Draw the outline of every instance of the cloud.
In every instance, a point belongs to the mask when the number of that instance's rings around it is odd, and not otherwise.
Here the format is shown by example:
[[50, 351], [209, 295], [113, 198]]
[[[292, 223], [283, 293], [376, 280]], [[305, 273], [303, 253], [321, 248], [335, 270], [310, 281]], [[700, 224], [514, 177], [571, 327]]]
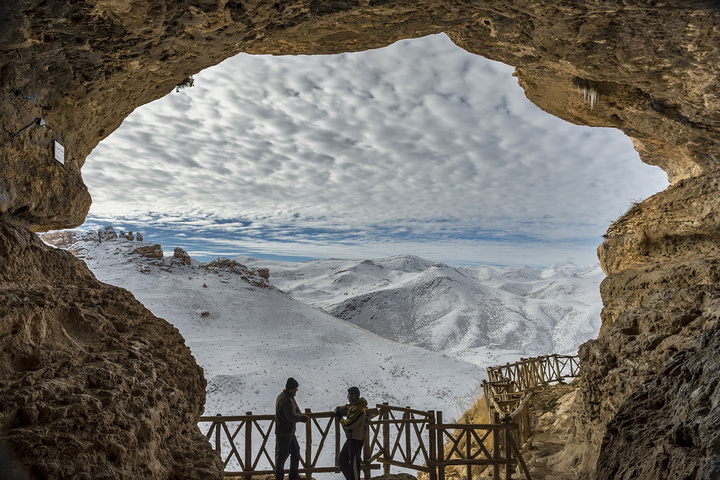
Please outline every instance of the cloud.
[[139, 223], [144, 217], [160, 233], [180, 229], [191, 238], [213, 238], [202, 250], [222, 243], [236, 254], [276, 248], [281, 255], [358, 257], [427, 251], [440, 261], [471, 264], [480, 256], [488, 263], [513, 263], [512, 258], [532, 258], [521, 263], [544, 265], [562, 259], [563, 253], [594, 262], [594, 249], [609, 224], [626, 210], [631, 199], [649, 196], [668, 185], [662, 170], [642, 164], [628, 139], [618, 131], [575, 126], [544, 113], [528, 101], [512, 75], [512, 68], [462, 51], [443, 35], [399, 42], [379, 50], [330, 56], [271, 57], [241, 54], [195, 76], [195, 85], [139, 108], [88, 157], [83, 173], [94, 199], [89, 220]]

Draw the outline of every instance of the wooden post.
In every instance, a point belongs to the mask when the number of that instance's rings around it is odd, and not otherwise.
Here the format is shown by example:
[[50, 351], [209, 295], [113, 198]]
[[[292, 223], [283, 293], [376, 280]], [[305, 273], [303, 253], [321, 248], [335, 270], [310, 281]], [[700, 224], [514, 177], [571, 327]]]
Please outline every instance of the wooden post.
[[492, 423], [491, 412], [491, 401], [490, 396], [491, 394], [489, 385], [487, 381], [483, 380], [482, 383], [486, 406], [486, 411], [488, 414], [488, 421]]
[[[306, 451], [305, 468], [308, 469], [312, 466], [312, 419], [308, 418], [305, 429], [306, 429]], [[311, 409], [307, 408], [305, 410], [305, 414], [309, 416], [311, 413]]]
[[[472, 455], [471, 440], [471, 431], [469, 427], [465, 428], [466, 438], [466, 450], [465, 455], [466, 461], [470, 459]], [[472, 466], [469, 462], [466, 466], [466, 476], [467, 480], [472, 480]], [[468, 416], [466, 423], [470, 424], [470, 419]]]
[[494, 426], [492, 430], [493, 434], [493, 480], [500, 480], [500, 450], [500, 436], [497, 428]]
[[523, 415], [524, 413], [525, 434], [523, 439], [522, 437], [522, 442], [518, 446], [520, 447], [529, 439], [532, 434], [531, 422], [530, 413], [530, 407], [528, 403], [524, 409]]
[[431, 428], [435, 426], [435, 412], [431, 410], [428, 412], [429, 416], [428, 425], [427, 425], [429, 450], [428, 455], [429, 456], [428, 463], [428, 467], [430, 467], [429, 480], [437, 480], [437, 473], [436, 462], [437, 458], [436, 447], [436, 439], [435, 432], [433, 428]]
[[562, 380], [563, 376], [562, 378], [561, 368], [560, 368], [557, 354], [554, 354], [554, 361], [557, 372], [557, 379], [558, 381]]
[[[389, 423], [383, 423], [383, 460], [390, 460], [390, 427]], [[384, 420], [389, 420], [390, 418], [389, 406], [388, 402], [384, 402], [382, 406], [386, 407], [382, 409], [382, 414], [381, 418]], [[386, 461], [383, 465], [383, 470], [385, 475], [390, 475], [390, 465]]]
[[[245, 458], [243, 464], [243, 470], [245, 471], [253, 469], [252, 462], [252, 420], [249, 418], [246, 420], [245, 443]], [[253, 414], [249, 411], [245, 413], [249, 417]]]
[[509, 428], [505, 428], [505, 457], [506, 462], [505, 473], [505, 480], [511, 480], [512, 469], [511, 448], [511, 432]]
[[362, 455], [361, 462], [365, 480], [369, 480], [371, 476], [371, 470], [370, 465], [367, 460], [371, 457], [371, 452], [369, 440], [370, 433], [368, 424], [366, 419], [365, 425], [363, 427], [363, 451]]
[[[215, 432], [215, 436], [216, 448], [217, 452], [221, 459], [222, 459], [221, 448], [221, 424], [219, 419], [218, 422], [214, 424], [216, 429]], [[221, 417], [222, 415], [217, 413], [216, 417]]]
[[[406, 455], [405, 461], [410, 464], [411, 452], [411, 433], [410, 424], [408, 421], [405, 425]], [[411, 420], [411, 416], [410, 412], [405, 412], [403, 415], [403, 419]], [[406, 405], [405, 409], [410, 409], [410, 407]]]
[[438, 453], [437, 458], [440, 463], [436, 466], [438, 480], [445, 480], [445, 472], [444, 441], [442, 425], [443, 424], [442, 411], [438, 411], [436, 415], [437, 426], [439, 427], [437, 430], [437, 449]]
[[335, 430], [335, 466], [340, 473], [339, 462], [339, 457], [341, 446], [341, 432], [342, 428], [340, 424], [339, 420], [336, 416], [334, 420]]

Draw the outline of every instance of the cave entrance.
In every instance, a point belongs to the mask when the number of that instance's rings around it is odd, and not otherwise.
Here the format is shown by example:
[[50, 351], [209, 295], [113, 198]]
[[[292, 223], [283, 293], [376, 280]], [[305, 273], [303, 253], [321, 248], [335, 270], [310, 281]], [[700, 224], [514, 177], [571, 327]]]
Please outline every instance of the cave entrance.
[[[527, 100], [512, 75], [512, 68], [463, 51], [443, 35], [401, 41], [379, 50], [330, 56], [282, 57], [239, 55], [194, 76], [194, 83], [135, 111], [118, 130], [100, 144], [84, 164], [84, 178], [95, 199], [87, 223], [95, 228], [107, 224], [144, 233], [146, 240], [186, 249], [195, 260], [244, 255], [269, 258], [296, 259], [327, 257], [376, 258], [406, 253], [453, 265], [490, 264], [543, 266], [566, 260], [595, 264], [595, 249], [608, 225], [627, 209], [633, 198], [648, 196], [668, 185], [662, 170], [641, 163], [628, 138], [618, 131], [575, 126], [541, 111]], [[216, 293], [224, 286], [207, 282], [211, 297], [189, 283], [205, 286], [206, 279], [184, 275], [187, 289], [161, 287], [149, 276], [137, 296], [147, 307], [179, 328], [208, 379], [207, 412], [229, 414], [235, 408], [271, 414], [266, 400], [276, 393], [278, 379], [307, 370], [300, 403], [307, 407], [333, 396], [347, 367], [328, 367], [347, 326], [317, 311], [275, 302], [271, 308], [240, 288], [227, 303], [206, 300], [228, 298]], [[361, 386], [372, 396], [411, 392], [425, 376], [422, 408], [439, 408], [451, 398], [465, 403], [480, 396], [480, 391], [469, 391], [482, 373], [481, 360], [490, 365], [511, 349], [505, 345], [471, 345], [489, 355], [473, 364], [432, 349], [422, 352], [424, 362], [417, 362], [417, 346], [363, 334], [349, 347], [379, 376]], [[313, 338], [265, 341], [266, 335], [286, 327], [289, 317]], [[174, 308], [166, 307], [172, 293], [182, 298]], [[508, 338], [521, 336], [524, 325], [519, 324]]]

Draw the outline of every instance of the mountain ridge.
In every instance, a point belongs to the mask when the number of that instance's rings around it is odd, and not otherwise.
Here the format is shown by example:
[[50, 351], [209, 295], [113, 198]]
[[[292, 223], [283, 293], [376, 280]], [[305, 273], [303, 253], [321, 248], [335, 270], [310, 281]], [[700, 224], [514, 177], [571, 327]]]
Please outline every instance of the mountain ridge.
[[293, 297], [386, 338], [418, 346], [468, 360], [474, 356], [469, 351], [480, 347], [517, 350], [529, 355], [556, 353], [574, 354], [581, 343], [596, 336], [599, 329], [601, 304], [599, 285], [603, 275], [599, 265], [579, 266], [566, 262], [539, 269], [528, 267], [453, 267], [411, 255], [398, 255], [374, 260], [312, 260], [298, 263], [284, 262], [267, 262], [249, 257], [236, 257], [236, 262], [270, 269], [270, 283]]
[[[293, 376], [301, 382], [300, 404], [315, 411], [326, 411], [343, 402], [348, 384], [358, 385], [369, 400], [426, 409], [441, 409], [450, 415], [459, 416], [467, 399], [474, 397], [480, 383], [486, 376], [484, 368], [443, 354], [386, 339], [329, 315], [318, 308], [299, 302], [266, 281], [261, 274], [263, 267], [242, 265], [238, 258], [202, 263], [191, 259], [188, 264], [180, 251], [159, 259], [138, 253], [146, 250], [157, 254], [159, 245], [131, 240], [113, 229], [105, 229], [101, 235], [92, 232], [70, 236], [44, 235], [45, 241], [52, 244], [53, 237], [83, 260], [99, 280], [127, 289], [158, 317], [164, 318], [179, 330], [208, 379], [206, 414], [241, 414], [247, 411], [270, 413], [287, 376]], [[515, 352], [496, 352], [487, 358], [492, 363], [514, 359]], [[447, 376], [448, 371], [456, 372], [462, 380]], [[210, 268], [212, 264], [226, 267]]]

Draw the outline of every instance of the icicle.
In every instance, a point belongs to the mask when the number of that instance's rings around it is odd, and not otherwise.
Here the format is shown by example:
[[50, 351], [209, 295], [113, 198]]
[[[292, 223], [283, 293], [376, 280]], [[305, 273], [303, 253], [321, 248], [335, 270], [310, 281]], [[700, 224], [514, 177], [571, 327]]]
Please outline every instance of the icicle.
[[592, 111], [598, 100], [598, 93], [597, 91], [590, 81], [576, 77], [575, 81], [578, 91], [582, 97], [584, 101], [588, 103]]
[[594, 106], [597, 101], [598, 94], [596, 90], [592, 87], [585, 88], [581, 87], [578, 87], [578, 91], [583, 96], [583, 100], [587, 102], [592, 110]]

